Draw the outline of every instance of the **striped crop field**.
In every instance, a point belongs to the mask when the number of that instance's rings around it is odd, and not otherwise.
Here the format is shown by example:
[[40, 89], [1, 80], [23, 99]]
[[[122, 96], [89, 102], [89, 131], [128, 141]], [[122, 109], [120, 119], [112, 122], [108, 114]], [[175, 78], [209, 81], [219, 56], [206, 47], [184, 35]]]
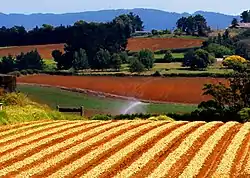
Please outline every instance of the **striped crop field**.
[[219, 122], [190, 122], [180, 121], [174, 122], [142, 120], [128, 121], [125, 120], [121, 121], [40, 121], [0, 127], [0, 177], [47, 177], [51, 178], [68, 177], [106, 178], [113, 177], [121, 178], [132, 177], [179, 177], [183, 178], [198, 177], [202, 178], [207, 177], [250, 177], [250, 123], [241, 124], [236, 122], [229, 122], [225, 123]]

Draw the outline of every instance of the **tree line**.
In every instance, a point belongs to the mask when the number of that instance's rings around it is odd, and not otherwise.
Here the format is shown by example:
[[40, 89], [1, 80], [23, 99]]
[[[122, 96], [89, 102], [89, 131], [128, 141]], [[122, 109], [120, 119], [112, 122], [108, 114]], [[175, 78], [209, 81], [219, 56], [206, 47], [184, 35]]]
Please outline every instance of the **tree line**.
[[100, 37], [105, 33], [108, 36], [115, 32], [114, 36], [124, 35], [129, 37], [131, 34], [137, 30], [143, 30], [143, 23], [139, 16], [132, 13], [128, 13], [130, 14], [125, 14], [114, 18], [111, 22], [103, 23], [88, 23], [81, 20], [76, 22], [72, 25], [65, 26], [61, 25], [61, 26], [54, 27], [48, 24], [44, 24], [40, 27], [37, 26], [28, 32], [23, 26], [16, 26], [9, 28], [7, 28], [4, 26], [0, 28], [0, 36], [1, 40], [0, 42], [0, 46], [13, 46], [32, 45], [51, 44], [64, 43], [74, 38], [76, 33], [82, 32], [85, 36], [91, 31]]

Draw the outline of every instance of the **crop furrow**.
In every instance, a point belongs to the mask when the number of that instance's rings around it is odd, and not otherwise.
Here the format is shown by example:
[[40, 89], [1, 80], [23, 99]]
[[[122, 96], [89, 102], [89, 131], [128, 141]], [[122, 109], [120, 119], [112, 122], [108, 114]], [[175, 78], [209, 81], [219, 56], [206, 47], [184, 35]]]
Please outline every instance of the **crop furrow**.
[[150, 149], [145, 153], [129, 167], [118, 174], [117, 173], [117, 177], [131, 177], [129, 176], [137, 177], [141, 177], [145, 176], [146, 177], [164, 160], [165, 156], [167, 157], [170, 153], [178, 147], [182, 141], [183, 140], [191, 133], [201, 126], [205, 124], [204, 122], [192, 122], [180, 127], [175, 130], [158, 142], [155, 146]]
[[122, 122], [114, 122], [95, 128], [90, 129], [88, 132], [85, 132], [68, 139], [61, 143], [54, 145], [50, 147], [46, 150], [42, 150], [38, 153], [22, 161], [17, 163], [19, 169], [18, 171], [14, 170], [10, 174], [10, 175], [14, 175], [19, 174], [20, 177], [24, 177], [33, 175], [50, 168], [50, 166], [54, 165], [56, 164], [55, 160], [59, 162], [64, 157], [70, 156], [70, 153], [76, 151], [76, 152], [80, 149], [85, 146], [89, 146], [93, 140], [97, 140], [99, 139], [101, 140], [108, 136], [113, 132], [131, 126], [130, 122], [126, 121]]
[[[121, 149], [121, 153], [118, 153], [109, 158], [109, 159], [94, 169], [93, 171], [96, 170], [100, 173], [99, 178], [102, 178], [113, 177], [123, 170], [127, 168], [134, 162], [137, 160], [146, 152], [151, 148], [164, 137], [169, 134], [174, 130], [186, 124], [188, 122], [175, 122], [167, 125], [162, 128], [162, 131], [148, 141], [144, 143], [134, 150], [132, 152], [132, 148], [131, 151], [129, 146], [124, 149], [129, 150], [125, 153], [122, 153], [126, 151], [122, 150]], [[104, 166], [110, 163], [110, 167]], [[120, 155], [126, 155], [126, 156], [121, 157]], [[103, 166], [104, 168], [102, 168], [102, 164]]]

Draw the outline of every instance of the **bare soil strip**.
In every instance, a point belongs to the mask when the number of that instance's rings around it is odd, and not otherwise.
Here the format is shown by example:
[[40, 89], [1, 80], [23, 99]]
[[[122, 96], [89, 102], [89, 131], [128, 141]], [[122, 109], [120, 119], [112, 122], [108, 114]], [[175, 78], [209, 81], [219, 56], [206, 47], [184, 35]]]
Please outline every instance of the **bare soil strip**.
[[[85, 128], [82, 129], [76, 132], [73, 132], [67, 135], [65, 135], [56, 139], [49, 141], [43, 144], [38, 146], [39, 147], [35, 147], [27, 152], [25, 152], [5, 161], [1, 161], [4, 158], [0, 158], [0, 164], [0, 168], [3, 168], [7, 166], [11, 165], [15, 163], [23, 160], [28, 157], [30, 157], [35, 154], [41, 151], [41, 150], [45, 150], [50, 147], [59, 143], [61, 143], [70, 138], [80, 134], [88, 131], [95, 128], [100, 126], [103, 125], [108, 124], [106, 123], [100, 123], [100, 124]], [[11, 154], [13, 154], [12, 152]]]
[[[220, 176], [226, 173], [226, 172], [230, 173], [232, 168], [233, 167], [235, 158], [236, 158], [237, 152], [241, 147], [245, 138], [249, 132], [250, 130], [250, 123], [247, 123], [243, 125], [239, 131], [231, 141], [230, 145], [227, 148], [225, 152], [222, 157], [221, 161], [218, 166], [213, 176]], [[244, 152], [241, 152], [241, 154], [244, 154]]]
[[218, 123], [211, 128], [207, 130], [201, 135], [200, 135], [198, 139], [195, 140], [195, 142], [193, 142], [191, 147], [182, 155], [180, 159], [177, 160], [175, 164], [171, 167], [166, 176], [169, 177], [177, 177], [183, 172], [185, 168], [189, 163], [194, 156], [199, 150], [201, 147], [207, 140], [219, 127], [223, 125], [222, 123]]
[[7, 145], [0, 150], [0, 157], [4, 156], [5, 154], [13, 152], [17, 150], [18, 149], [25, 148], [23, 147], [28, 146], [45, 139], [66, 131], [84, 126], [91, 124], [91, 122], [87, 122], [85, 123], [75, 123], [77, 124], [70, 123], [60, 126], [58, 126], [54, 128], [48, 129], [47, 132], [43, 131], [40, 133], [39, 133], [33, 137], [28, 138], [30, 139], [19, 140], [19, 142], [14, 142], [13, 144]]
[[[137, 142], [137, 139], [145, 135], [151, 131], [152, 131], [158, 127], [160, 127], [166, 124], [167, 123], [161, 123], [159, 124], [154, 126], [150, 126], [145, 129], [144, 129], [132, 136], [128, 138], [121, 141], [121, 142], [100, 154], [93, 159], [88, 162], [77, 169], [67, 176], [68, 178], [72, 177], [76, 177], [76, 178], [80, 177], [85, 174], [96, 166], [104, 162], [105, 160], [121, 150], [122, 149], [128, 145], [132, 144], [133, 142]], [[93, 176], [95, 175], [90, 175]]]
[[143, 153], [148, 151], [151, 148], [160, 140], [164, 137], [169, 134], [174, 130], [186, 124], [187, 123], [179, 123], [181, 124], [171, 126], [166, 128], [156, 136], [151, 139], [147, 142], [142, 145], [135, 151], [131, 152], [125, 156], [111, 167], [105, 172], [100, 175], [99, 178], [101, 178], [114, 177], [115, 175], [128, 167], [134, 162], [141, 157]]
[[80, 144], [85, 144], [89, 145], [91, 140], [92, 139], [101, 137], [101, 135], [105, 135], [106, 137], [111, 133], [116, 130], [118, 131], [123, 127], [129, 127], [130, 122], [126, 121], [122, 121], [116, 122], [118, 121], [112, 121], [111, 123], [107, 124], [102, 124], [102, 126], [97, 127], [93, 128], [93, 127], [89, 129], [89, 131], [83, 133], [75, 136], [64, 141], [64, 142], [54, 145], [46, 150], [43, 150], [39, 152], [31, 157], [27, 158], [20, 164], [20, 162], [17, 162], [15, 167], [10, 168], [7, 170], [12, 170], [6, 175], [11, 175], [13, 176], [19, 174], [23, 177], [30, 176], [37, 173], [50, 167], [49, 161], [55, 157], [59, 156], [59, 157], [66, 152], [72, 149], [75, 151], [77, 149], [73, 149]]
[[33, 121], [20, 123], [8, 125], [5, 125], [1, 126], [0, 124], [0, 132], [2, 132], [11, 130], [19, 128], [33, 124], [37, 123], [41, 122], [39, 123], [48, 121], [50, 120], [40, 120], [38, 121]]
[[45, 122], [40, 122], [32, 124], [30, 124], [26, 126], [21, 127], [14, 129], [8, 130], [1, 132], [0, 133], [0, 144], [2, 139], [7, 137], [8, 136], [15, 134], [15, 135], [24, 131], [26, 132], [27, 131], [34, 129], [34, 128], [42, 126], [56, 123], [61, 122], [63, 121], [53, 121], [55, 122], [49, 121], [43, 121]]
[[6, 145], [9, 145], [13, 143], [18, 142], [37, 135], [41, 133], [46, 132], [52, 129], [61, 127], [67, 125], [69, 125], [69, 123], [64, 122], [66, 123], [59, 123], [53, 124], [49, 124], [48, 127], [44, 126], [46, 127], [41, 127], [31, 130], [31, 132], [27, 134], [23, 134], [18, 137], [17, 138], [15, 134], [13, 139], [9, 139], [5, 142], [0, 143], [0, 147], [2, 147]]
[[246, 166], [246, 161], [247, 161], [250, 149], [250, 131], [249, 133], [245, 138], [240, 148], [237, 152], [236, 157], [233, 164], [230, 172], [230, 176], [233, 177], [240, 177], [244, 175], [244, 170]]
[[153, 171], [166, 159], [169, 154], [173, 152], [176, 148], [178, 148], [182, 141], [197, 129], [206, 123], [199, 123], [186, 130], [181, 132], [181, 135], [180, 135], [172, 140], [171, 141], [170, 143], [165, 146], [162, 150], [155, 155], [154, 154], [154, 158], [148, 161], [146, 165], [145, 165], [137, 172], [132, 176], [135, 177], [145, 177], [149, 176], [152, 172]]
[[[142, 123], [139, 122], [123, 129], [120, 129], [110, 134], [105, 138], [94, 143], [82, 149], [80, 146], [80, 150], [72, 154], [68, 157], [67, 157], [55, 165], [52, 166], [48, 169], [39, 173], [39, 174], [33, 176], [43, 176], [47, 177], [59, 170], [61, 171], [62, 170], [61, 168], [71, 164], [73, 162], [77, 160], [85, 155], [98, 148], [103, 147], [104, 144], [118, 137], [124, 133], [128, 132], [132, 130], [137, 130], [141, 127], [146, 127], [149, 122], [144, 123], [140, 122]], [[77, 165], [75, 164], [74, 164], [75, 166]], [[64, 175], [65, 177], [65, 174]]]
[[223, 154], [227, 151], [226, 150], [234, 137], [240, 129], [243, 126], [240, 124], [236, 124], [236, 125], [232, 127], [228, 130], [226, 134], [224, 134], [220, 141], [217, 144], [213, 151], [207, 158], [204, 164], [197, 177], [199, 178], [210, 177], [211, 177], [216, 170], [218, 166], [219, 163], [221, 162]]

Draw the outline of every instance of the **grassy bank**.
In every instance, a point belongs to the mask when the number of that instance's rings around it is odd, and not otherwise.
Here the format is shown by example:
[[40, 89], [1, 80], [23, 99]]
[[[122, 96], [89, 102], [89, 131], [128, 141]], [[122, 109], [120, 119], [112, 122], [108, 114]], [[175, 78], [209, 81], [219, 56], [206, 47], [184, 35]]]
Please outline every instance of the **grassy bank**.
[[[98, 114], [116, 114], [114, 115], [122, 114], [123, 111], [131, 105], [131, 102], [125, 100], [110, 98], [106, 98], [94, 96], [78, 93], [73, 92], [65, 91], [55, 88], [49, 88], [34, 86], [22, 85], [18, 85], [18, 90], [28, 95], [31, 99], [40, 103], [46, 104], [52, 108], [55, 109], [57, 105], [63, 106], [70, 107], [84, 106], [87, 112], [91, 110], [91, 115]], [[196, 105], [176, 104], [149, 104], [145, 105], [140, 105], [136, 110], [136, 112], [154, 113], [159, 114], [164, 114], [172, 112], [179, 113], [187, 113], [192, 111], [196, 109]]]
[[0, 97], [1, 102], [5, 103], [4, 104], [3, 109], [0, 113], [0, 125], [14, 124], [16, 123], [33, 121], [44, 120], [84, 120], [84, 118], [73, 115], [66, 115], [58, 112], [52, 109], [45, 105], [42, 105], [32, 101], [24, 95], [22, 94], [11, 93]]

